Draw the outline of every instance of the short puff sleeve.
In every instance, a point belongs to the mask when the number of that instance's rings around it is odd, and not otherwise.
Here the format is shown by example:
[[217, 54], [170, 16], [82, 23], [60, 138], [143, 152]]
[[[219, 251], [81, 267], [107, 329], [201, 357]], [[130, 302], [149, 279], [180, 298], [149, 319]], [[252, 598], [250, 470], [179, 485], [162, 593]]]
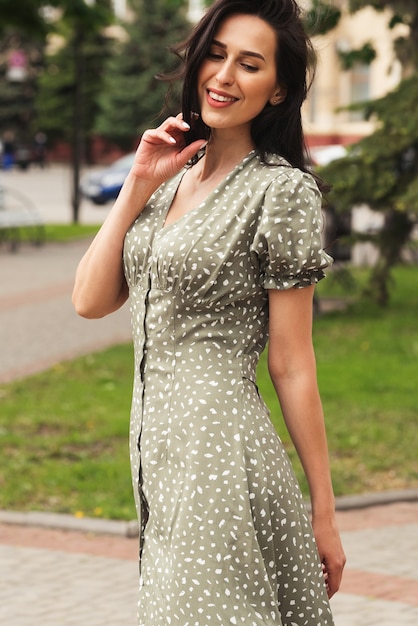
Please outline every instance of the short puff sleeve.
[[286, 171], [275, 179], [266, 190], [260, 221], [250, 250], [258, 257], [260, 272], [260, 283], [266, 289], [287, 289], [292, 287], [301, 288], [316, 283], [324, 277], [324, 269], [334, 261], [322, 248], [321, 238], [322, 226], [321, 195], [312, 176], [297, 169], [289, 167]]

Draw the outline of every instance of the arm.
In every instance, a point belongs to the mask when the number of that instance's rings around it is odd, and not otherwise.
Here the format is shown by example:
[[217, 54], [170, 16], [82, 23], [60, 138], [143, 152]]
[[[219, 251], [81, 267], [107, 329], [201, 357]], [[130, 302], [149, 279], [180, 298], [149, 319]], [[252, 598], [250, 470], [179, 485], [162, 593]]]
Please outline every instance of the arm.
[[73, 294], [73, 304], [78, 314], [89, 319], [102, 317], [118, 309], [128, 298], [128, 290], [123, 271], [123, 245], [126, 232], [130, 226], [143, 209], [152, 194], [162, 183], [176, 174], [206, 142], [199, 140], [185, 147], [184, 134], [190, 128], [179, 117], [167, 119], [158, 129], [145, 131], [137, 151], [134, 164], [109, 215], [84, 256], [81, 260], [77, 269]]
[[317, 384], [315, 357], [312, 342], [312, 305], [314, 286], [301, 289], [269, 290], [269, 308], [270, 312], [268, 362], [270, 375], [279, 399], [285, 422], [304, 469], [309, 486], [312, 506], [312, 523], [330, 597], [339, 589], [345, 558], [335, 520], [334, 498], [329, 466], [328, 451], [322, 407]]

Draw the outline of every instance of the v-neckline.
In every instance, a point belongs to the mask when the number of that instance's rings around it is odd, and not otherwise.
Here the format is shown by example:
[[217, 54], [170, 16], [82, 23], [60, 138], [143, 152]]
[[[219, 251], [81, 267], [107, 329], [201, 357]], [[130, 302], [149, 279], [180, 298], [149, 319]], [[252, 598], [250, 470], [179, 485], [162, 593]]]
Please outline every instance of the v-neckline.
[[251, 149], [224, 177], [208, 194], [200, 203], [169, 224], [166, 224], [166, 220], [171, 207], [180, 185], [188, 169], [185, 169], [179, 173], [177, 183], [174, 187], [173, 191], [162, 213], [162, 219], [160, 225], [159, 232], [162, 233], [181, 222], [190, 215], [197, 212], [202, 206], [206, 205], [212, 196], [218, 193], [220, 188], [225, 182], [229, 178], [234, 175], [235, 171], [239, 168], [256, 153], [255, 149]]

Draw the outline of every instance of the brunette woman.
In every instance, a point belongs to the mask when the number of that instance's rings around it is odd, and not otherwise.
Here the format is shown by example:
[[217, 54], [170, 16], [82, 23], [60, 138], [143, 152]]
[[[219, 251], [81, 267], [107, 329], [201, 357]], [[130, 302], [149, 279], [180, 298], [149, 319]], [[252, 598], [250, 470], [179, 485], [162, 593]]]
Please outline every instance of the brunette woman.
[[[131, 421], [131, 464], [140, 524], [140, 564], [139, 625], [207, 626], [239, 624], [247, 626], [323, 626], [333, 624], [328, 598], [338, 590], [345, 560], [336, 525], [323, 414], [317, 384], [311, 334], [313, 288], [332, 260], [321, 248], [321, 195], [315, 180], [304, 168], [304, 150], [300, 108], [307, 92], [307, 67], [311, 49], [301, 22], [299, 8], [293, 0], [219, 0], [208, 11], [179, 51], [184, 59], [183, 114], [142, 135], [133, 167], [111, 212], [78, 268], [73, 300], [78, 312], [88, 318], [108, 315], [130, 298], [136, 364]], [[289, 431], [306, 473], [312, 504], [312, 521], [308, 517], [297, 481], [256, 385], [255, 367], [268, 339], [268, 366]]]

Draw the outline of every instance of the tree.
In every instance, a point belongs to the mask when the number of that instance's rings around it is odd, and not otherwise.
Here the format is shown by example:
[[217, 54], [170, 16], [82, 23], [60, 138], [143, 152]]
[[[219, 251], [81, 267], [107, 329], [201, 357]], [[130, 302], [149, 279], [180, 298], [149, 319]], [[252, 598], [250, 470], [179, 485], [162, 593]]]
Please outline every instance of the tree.
[[31, 129], [34, 113], [34, 101], [36, 94], [38, 77], [43, 67], [43, 54], [47, 25], [41, 12], [42, 0], [23, 0], [19, 4], [13, 0], [0, 0], [0, 131], [14, 137], [20, 143], [30, 141]]
[[91, 134], [97, 110], [96, 99], [102, 84], [102, 69], [108, 53], [109, 44], [103, 29], [113, 21], [110, 0], [97, 0], [92, 4], [82, 0], [60, 0], [62, 18], [54, 24], [57, 34], [61, 36], [62, 45], [53, 53], [47, 56], [45, 71], [40, 80], [40, 90], [37, 106], [39, 126], [51, 136], [64, 138], [72, 144], [72, 197], [73, 221], [78, 223], [81, 200], [79, 184], [81, 164], [85, 161], [85, 137]]
[[3, 35], [0, 41], [0, 131], [12, 133], [19, 142], [29, 142], [31, 134], [31, 127], [34, 115], [34, 104], [37, 88], [38, 78], [43, 66], [43, 42], [35, 37], [11, 28], [3, 29]]
[[3, 37], [5, 31], [9, 29], [14, 29], [29, 35], [41, 36], [46, 34], [47, 28], [42, 10], [45, 6], [54, 4], [54, 0], [48, 3], [43, 0], [19, 0], [19, 3], [15, 0], [0, 0], [0, 37]]
[[141, 133], [151, 125], [157, 125], [168, 114], [176, 114], [181, 109], [178, 93], [174, 92], [174, 96], [166, 111], [162, 111], [167, 91], [167, 84], [155, 78], [158, 73], [169, 71], [179, 62], [169, 51], [170, 46], [184, 38], [190, 27], [186, 20], [184, 2], [180, 0], [131, 0], [130, 4], [133, 14], [133, 20], [125, 24], [126, 39], [115, 43], [115, 51], [105, 67], [103, 89], [98, 99], [100, 110], [95, 127], [98, 133], [114, 141], [124, 149], [130, 149]]
[[[43, 0], [0, 0], [0, 35], [3, 39], [9, 32], [23, 42], [24, 37], [38, 38], [42, 57], [47, 35], [53, 32], [62, 36], [63, 46], [46, 60], [46, 69], [39, 81], [40, 91], [36, 106], [37, 116], [35, 121], [32, 111], [36, 88], [31, 89], [30, 99], [16, 98], [18, 91], [16, 85], [7, 85], [0, 97], [0, 117], [2, 99], [13, 104], [7, 111], [9, 121], [17, 120], [21, 127], [21, 120], [30, 117], [32, 123], [50, 134], [70, 139], [72, 144], [73, 191], [72, 195], [73, 221], [77, 223], [79, 216], [80, 197], [79, 184], [80, 167], [84, 154], [84, 136], [90, 132], [95, 116], [95, 99], [101, 84], [101, 68], [106, 56], [106, 39], [103, 34], [105, 28], [113, 19], [110, 0]], [[25, 81], [23, 93], [29, 95], [29, 82]], [[49, 19], [52, 6], [60, 12]]]
[[[395, 91], [373, 102], [362, 103], [350, 108], [364, 109], [367, 118], [373, 116], [377, 121], [376, 131], [350, 148], [348, 156], [322, 168], [321, 173], [333, 187], [329, 200], [341, 211], [345, 211], [357, 203], [366, 203], [375, 210], [383, 212], [385, 218], [382, 230], [369, 237], [379, 249], [379, 258], [370, 275], [366, 293], [382, 307], [388, 304], [390, 292], [389, 288], [392, 268], [400, 259], [402, 250], [409, 239], [418, 215], [418, 110], [416, 106], [418, 99], [418, 0], [373, 0], [369, 2], [361, 0], [349, 0], [349, 10], [354, 12], [368, 6], [380, 11], [391, 9], [388, 27], [392, 28], [400, 22], [409, 26], [409, 35], [395, 40], [394, 53], [403, 65], [404, 78]], [[356, 61], [369, 62], [373, 57], [372, 46], [368, 45], [357, 51], [351, 51], [343, 61], [346, 66]]]

